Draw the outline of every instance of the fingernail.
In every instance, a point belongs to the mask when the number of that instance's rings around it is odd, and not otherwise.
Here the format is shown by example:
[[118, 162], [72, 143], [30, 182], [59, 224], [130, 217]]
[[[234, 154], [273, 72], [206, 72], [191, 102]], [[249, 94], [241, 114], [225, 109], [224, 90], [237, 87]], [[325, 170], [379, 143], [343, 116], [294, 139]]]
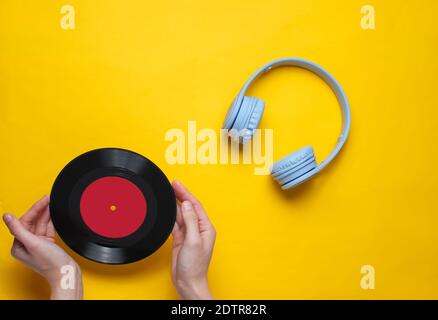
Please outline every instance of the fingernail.
[[5, 215], [4, 213], [3, 220], [7, 223], [9, 223], [13, 218], [11, 214], [7, 213]]
[[184, 201], [182, 204], [184, 210], [190, 210], [192, 209], [192, 205], [190, 201]]

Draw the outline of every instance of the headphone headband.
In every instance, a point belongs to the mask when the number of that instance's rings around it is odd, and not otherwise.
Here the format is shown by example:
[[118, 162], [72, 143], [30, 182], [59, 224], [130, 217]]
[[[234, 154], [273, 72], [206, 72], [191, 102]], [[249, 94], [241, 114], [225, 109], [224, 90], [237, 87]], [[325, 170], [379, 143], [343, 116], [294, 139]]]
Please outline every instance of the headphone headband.
[[332, 161], [339, 152], [347, 139], [350, 130], [351, 120], [350, 108], [348, 100], [342, 88], [336, 79], [322, 67], [310, 61], [299, 58], [285, 58], [281, 59], [275, 60], [263, 66], [252, 75], [244, 85], [237, 96], [234, 103], [239, 108], [236, 110], [239, 110], [246, 92], [250, 85], [261, 76], [266, 73], [275, 68], [287, 66], [299, 67], [310, 71], [322, 78], [330, 87], [336, 96], [342, 112], [342, 129], [336, 145], [327, 158], [320, 163], [318, 167], [318, 171], [322, 170], [326, 165]]

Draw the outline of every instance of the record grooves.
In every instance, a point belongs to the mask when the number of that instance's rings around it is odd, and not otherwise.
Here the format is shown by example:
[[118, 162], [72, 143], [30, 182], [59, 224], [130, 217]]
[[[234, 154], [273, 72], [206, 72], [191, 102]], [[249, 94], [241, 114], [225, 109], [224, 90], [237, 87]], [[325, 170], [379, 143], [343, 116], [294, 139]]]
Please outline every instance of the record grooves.
[[81, 155], [65, 166], [56, 179], [51, 191], [50, 208], [51, 218], [58, 233], [64, 242], [77, 253], [93, 261], [110, 264], [130, 263], [146, 257], [156, 251], [167, 239], [174, 225], [176, 216], [176, 200], [172, 187], [164, 174], [153, 162], [138, 154], [128, 150], [113, 148], [106, 148], [91, 151]]

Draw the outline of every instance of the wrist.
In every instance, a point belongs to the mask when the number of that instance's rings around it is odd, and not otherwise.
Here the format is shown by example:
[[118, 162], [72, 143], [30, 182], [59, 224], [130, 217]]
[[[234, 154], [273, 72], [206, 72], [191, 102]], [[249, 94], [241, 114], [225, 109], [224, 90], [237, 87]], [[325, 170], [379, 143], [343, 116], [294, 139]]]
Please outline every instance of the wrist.
[[60, 267], [59, 266], [58, 270], [54, 271], [51, 276], [47, 278], [51, 289], [51, 300], [79, 300], [83, 299], [82, 273], [78, 265], [73, 261], [70, 262]]
[[207, 279], [203, 279], [198, 281], [192, 281], [188, 282], [184, 281], [179, 281], [176, 287], [181, 299], [188, 300], [212, 300], [213, 298], [209, 288]]

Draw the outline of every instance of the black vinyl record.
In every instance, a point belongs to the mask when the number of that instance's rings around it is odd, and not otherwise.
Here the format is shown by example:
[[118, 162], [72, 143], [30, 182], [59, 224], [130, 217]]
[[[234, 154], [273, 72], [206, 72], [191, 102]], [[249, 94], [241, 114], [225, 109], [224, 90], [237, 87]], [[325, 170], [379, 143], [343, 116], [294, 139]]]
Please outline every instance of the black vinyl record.
[[112, 264], [130, 263], [145, 258], [157, 250], [165, 242], [172, 230], [176, 217], [176, 199], [171, 185], [162, 171], [151, 160], [131, 151], [114, 148], [105, 148], [91, 151], [79, 156], [66, 165], [55, 180], [50, 197], [50, 213], [55, 228], [62, 239], [69, 247], [82, 256], [97, 262]]

